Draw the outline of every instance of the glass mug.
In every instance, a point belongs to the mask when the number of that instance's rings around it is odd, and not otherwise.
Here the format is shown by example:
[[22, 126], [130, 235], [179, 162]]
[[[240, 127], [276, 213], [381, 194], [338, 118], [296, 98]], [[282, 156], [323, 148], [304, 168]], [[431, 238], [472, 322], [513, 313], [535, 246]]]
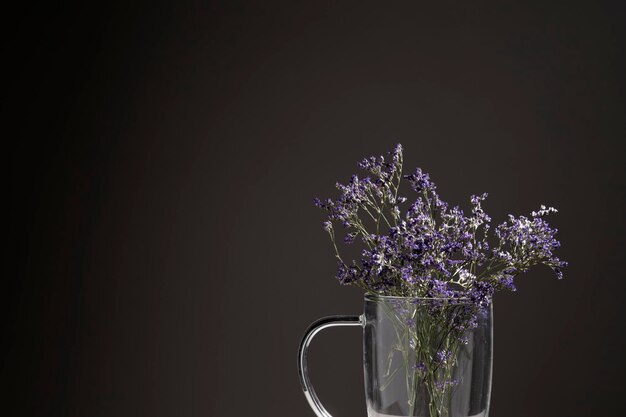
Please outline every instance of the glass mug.
[[332, 316], [319, 319], [308, 328], [300, 345], [298, 363], [299, 376], [305, 396], [317, 417], [332, 417], [320, 402], [309, 380], [307, 366], [307, 350], [312, 339], [320, 330], [335, 326], [358, 326], [363, 328], [363, 356], [367, 413], [369, 417], [406, 416], [441, 417], [487, 417], [491, 390], [493, 315], [492, 307], [478, 308], [469, 299], [449, 299], [394, 297], [367, 294], [364, 301], [364, 313], [359, 316]]

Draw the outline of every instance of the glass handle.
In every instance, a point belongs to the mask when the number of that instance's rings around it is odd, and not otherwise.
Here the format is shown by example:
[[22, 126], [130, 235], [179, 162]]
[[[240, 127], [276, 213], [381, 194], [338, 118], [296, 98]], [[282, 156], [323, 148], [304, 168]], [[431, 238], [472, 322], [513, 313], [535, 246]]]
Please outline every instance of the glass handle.
[[298, 368], [300, 381], [306, 398], [317, 417], [332, 417], [320, 402], [309, 380], [307, 365], [307, 353], [309, 345], [314, 336], [320, 331], [326, 328], [337, 326], [364, 326], [364, 317], [353, 315], [336, 315], [322, 318], [312, 323], [306, 331], [299, 348], [298, 359]]

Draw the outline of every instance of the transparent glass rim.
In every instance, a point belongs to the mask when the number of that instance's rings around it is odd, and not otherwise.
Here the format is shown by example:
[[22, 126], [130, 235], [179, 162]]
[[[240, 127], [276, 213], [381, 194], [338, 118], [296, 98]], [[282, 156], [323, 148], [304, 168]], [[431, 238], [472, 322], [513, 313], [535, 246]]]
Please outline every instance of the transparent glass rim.
[[382, 295], [370, 293], [366, 293], [364, 296], [365, 300], [370, 301], [398, 300], [410, 301], [412, 300], [420, 302], [433, 302], [437, 301], [444, 302], [449, 302], [452, 304], [472, 304], [472, 299], [465, 297], [422, 297], [400, 296], [392, 296]]

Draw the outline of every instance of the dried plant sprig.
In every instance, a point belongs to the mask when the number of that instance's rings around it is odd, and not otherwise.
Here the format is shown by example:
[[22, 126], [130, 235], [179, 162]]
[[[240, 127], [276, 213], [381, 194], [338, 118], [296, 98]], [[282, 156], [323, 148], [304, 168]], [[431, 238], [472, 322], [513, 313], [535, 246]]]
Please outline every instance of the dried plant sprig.
[[[357, 165], [367, 173], [361, 178], [354, 174], [346, 185], [335, 184], [341, 195], [335, 200], [315, 200], [315, 204], [329, 214], [323, 228], [330, 234], [338, 263], [337, 279], [343, 284], [358, 286], [371, 293], [400, 296], [450, 298], [470, 298], [479, 306], [488, 306], [495, 291], [502, 289], [515, 290], [514, 277], [536, 265], [543, 264], [553, 269], [558, 278], [562, 278], [562, 269], [568, 264], [554, 255], [554, 250], [561, 245], [555, 237], [557, 230], [550, 227], [544, 218], [557, 209], [543, 206], [528, 217], [509, 215], [509, 219], [491, 230], [491, 219], [483, 209], [482, 204], [487, 197], [487, 193], [470, 197], [471, 211], [467, 216], [458, 206], [451, 207], [440, 198], [429, 175], [418, 168], [411, 175], [403, 175], [403, 147], [399, 144], [387, 156], [371, 157], [363, 160]], [[346, 262], [340, 254], [335, 227], [338, 223], [345, 231], [343, 243], [351, 245], [361, 241], [361, 259]], [[407, 198], [399, 195], [402, 179], [406, 179], [417, 198], [403, 211]], [[492, 249], [490, 241], [495, 242]]]

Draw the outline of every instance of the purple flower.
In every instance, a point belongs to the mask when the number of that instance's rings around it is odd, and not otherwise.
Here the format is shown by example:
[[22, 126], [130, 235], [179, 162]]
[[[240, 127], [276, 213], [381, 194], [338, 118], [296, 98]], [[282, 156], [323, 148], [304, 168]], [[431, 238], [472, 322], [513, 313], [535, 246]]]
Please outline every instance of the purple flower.
[[434, 385], [437, 390], [437, 391], [444, 392], [448, 387], [452, 387], [458, 385], [458, 380], [454, 379], [450, 380], [440, 381], [435, 381]]
[[441, 363], [446, 363], [449, 358], [450, 358], [451, 354], [451, 352], [446, 350], [441, 350], [436, 353], [436, 362]]
[[349, 244], [353, 243], [357, 235], [357, 233], [355, 232], [350, 232], [345, 235], [344, 240], [345, 243]]
[[424, 372], [426, 371], [426, 367], [423, 362], [419, 362], [421, 363], [417, 363], [412, 366], [413, 369], [419, 372]]
[[430, 178], [428, 173], [423, 172], [420, 168], [416, 168], [415, 172], [414, 174], [403, 177], [408, 180], [412, 187], [414, 191], [418, 192], [427, 191], [434, 191], [436, 188], [434, 183], [430, 181]]
[[415, 282], [415, 278], [413, 275], [413, 267], [410, 265], [406, 265], [402, 267], [401, 266], [400, 270], [403, 281], [404, 280], [407, 282], [411, 283], [411, 284]]
[[359, 279], [359, 272], [357, 268], [353, 266], [349, 266], [345, 265], [342, 261], [338, 261], [338, 267], [337, 278], [342, 285], [347, 285], [351, 284], [355, 282]]
[[494, 293], [494, 287], [490, 283], [483, 281], [475, 281], [469, 291], [469, 296], [473, 303], [480, 308], [483, 309], [487, 308], [491, 303], [491, 299]]

